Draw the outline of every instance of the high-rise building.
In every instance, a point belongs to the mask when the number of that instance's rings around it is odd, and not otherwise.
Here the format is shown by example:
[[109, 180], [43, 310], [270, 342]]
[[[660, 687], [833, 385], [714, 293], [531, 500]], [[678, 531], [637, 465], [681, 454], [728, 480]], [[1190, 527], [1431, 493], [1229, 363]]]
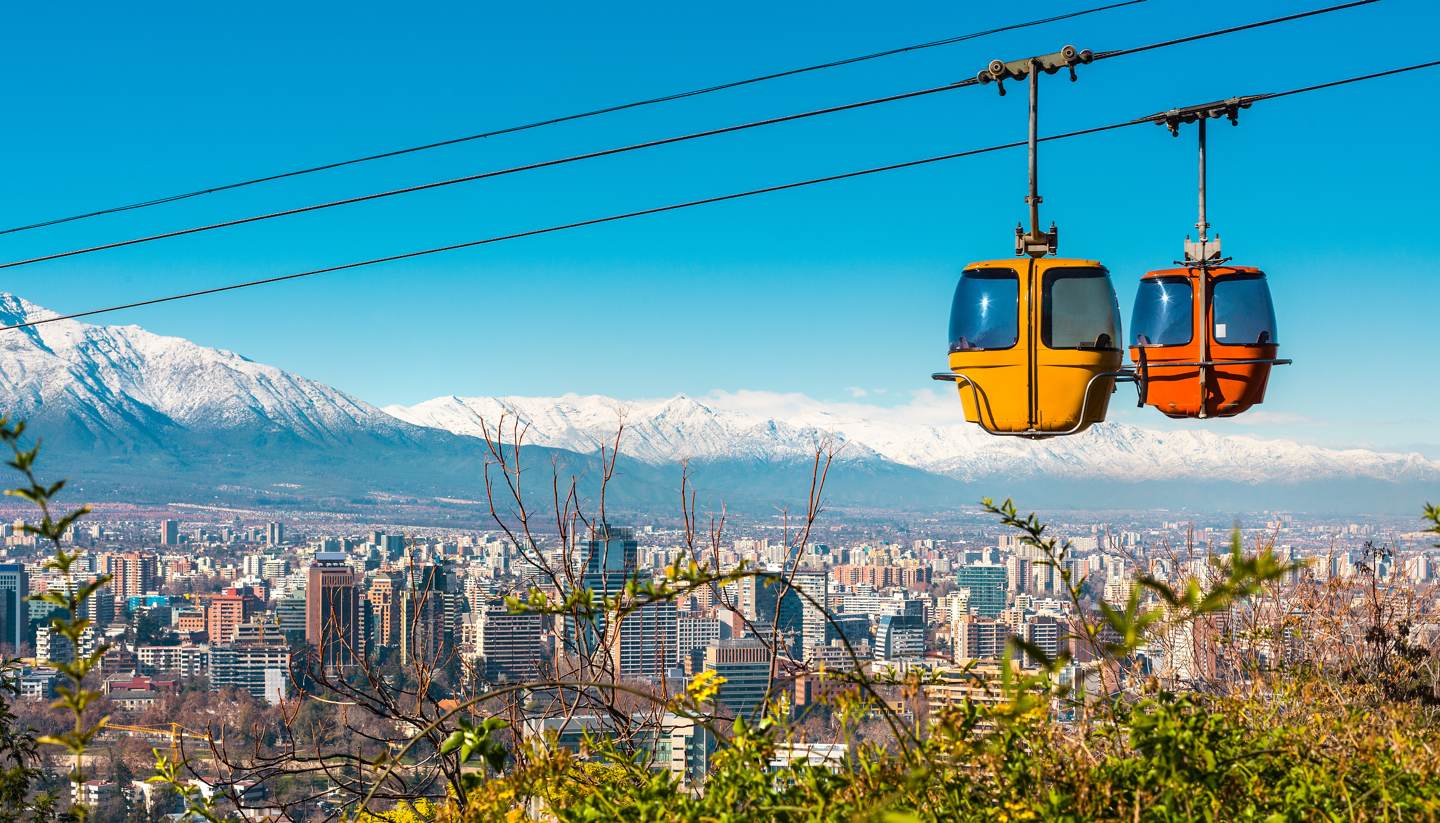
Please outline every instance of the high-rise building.
[[676, 664], [682, 664], [695, 649], [702, 649], [721, 640], [720, 620], [716, 617], [685, 614], [677, 616], [676, 647]]
[[830, 607], [828, 590], [829, 576], [824, 570], [800, 569], [792, 575], [793, 586], [800, 592], [802, 615], [802, 657], [808, 657], [812, 649], [826, 645], [832, 633], [829, 624], [829, 615]]
[[677, 610], [673, 599], [646, 603], [620, 618], [611, 651], [615, 674], [625, 678], [643, 678], [658, 682], [675, 662], [677, 653]]
[[[589, 591], [597, 604], [602, 598], [613, 597], [624, 591], [627, 583], [637, 581], [641, 576], [637, 570], [638, 542], [634, 539], [633, 530], [602, 525], [600, 537], [586, 541], [582, 555], [580, 579], [581, 586]], [[577, 616], [566, 615], [564, 641], [567, 650], [583, 658], [589, 658], [598, 651], [607, 630], [607, 616], [603, 609], [598, 608], [592, 613]]]
[[209, 653], [209, 678], [212, 692], [231, 687], [242, 690], [254, 697], [275, 704], [290, 696], [297, 676], [291, 673], [292, 656], [288, 646], [278, 637], [263, 643], [228, 644], [212, 646]]
[[542, 616], [534, 613], [512, 613], [503, 600], [495, 600], [484, 604], [477, 612], [477, 635], [475, 651], [485, 680], [490, 683], [532, 680], [537, 677], [541, 655]]
[[176, 546], [180, 545], [179, 521], [172, 519], [166, 519], [161, 522], [161, 544], [167, 546]]
[[362, 653], [360, 629], [361, 620], [359, 588], [356, 575], [350, 566], [346, 555], [339, 553], [317, 553], [309, 569], [306, 592], [306, 641], [316, 649], [321, 665], [328, 667], [346, 667], [354, 664], [358, 655]]
[[956, 586], [968, 590], [969, 607], [972, 612], [987, 617], [996, 617], [1005, 609], [1008, 576], [1006, 567], [998, 564], [982, 563], [963, 565], [955, 569]]
[[269, 522], [266, 527], [265, 538], [267, 545], [276, 546], [282, 545], [285, 541], [284, 523], [278, 522]]
[[1008, 639], [1012, 633], [1008, 624], [993, 618], [965, 615], [953, 626], [954, 650], [954, 659], [958, 664], [978, 659], [995, 659], [1002, 656]]
[[25, 600], [29, 593], [28, 577], [24, 565], [7, 563], [0, 565], [0, 654], [7, 658], [18, 656], [21, 645], [27, 640], [30, 609]]
[[375, 573], [370, 582], [366, 597], [370, 605], [372, 617], [373, 648], [379, 653], [396, 645], [399, 637], [399, 621], [397, 615], [399, 592], [404, 588], [404, 575], [398, 572], [381, 571]]
[[875, 656], [879, 659], [892, 661], [923, 656], [925, 643], [925, 621], [912, 613], [883, 615], [879, 618], [876, 629]]
[[307, 608], [304, 593], [291, 593], [276, 600], [276, 618], [280, 629], [292, 646], [304, 642], [306, 637]]
[[400, 661], [403, 665], [418, 661], [428, 666], [440, 666], [445, 664], [454, 650], [455, 626], [449, 619], [454, 612], [451, 601], [456, 597], [451, 591], [450, 578], [445, 567], [438, 565], [410, 566], [404, 574], [404, 587], [400, 592], [398, 613], [400, 617], [398, 629]]
[[219, 594], [212, 596], [206, 608], [206, 631], [210, 644], [220, 644], [229, 643], [235, 640], [238, 627], [262, 608], [263, 602], [247, 587], [232, 587]]
[[132, 597], [140, 596], [157, 590], [159, 586], [159, 560], [154, 552], [124, 552], [104, 555], [104, 572], [112, 577], [110, 585], [116, 602], [123, 602]]
[[721, 640], [705, 649], [705, 670], [714, 672], [725, 680], [718, 687], [716, 701], [728, 714], [737, 717], [756, 718], [763, 709], [770, 694], [771, 651], [764, 642], [756, 638]]
[[801, 595], [794, 586], [786, 583], [779, 571], [758, 573], [738, 580], [739, 598], [739, 610], [749, 623], [750, 633], [767, 639], [772, 632], [779, 636], [778, 648], [796, 659], [803, 659], [803, 624], [805, 613]]

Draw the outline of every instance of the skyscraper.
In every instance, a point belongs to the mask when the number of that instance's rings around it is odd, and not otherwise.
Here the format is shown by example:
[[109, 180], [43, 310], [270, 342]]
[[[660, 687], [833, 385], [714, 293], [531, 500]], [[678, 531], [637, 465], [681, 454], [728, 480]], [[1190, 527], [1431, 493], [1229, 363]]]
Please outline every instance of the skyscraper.
[[673, 599], [647, 603], [619, 618], [619, 625], [611, 651], [615, 674], [625, 678], [644, 678], [659, 682], [667, 669], [675, 664], [677, 649], [677, 610]]
[[714, 672], [725, 679], [718, 687], [716, 702], [734, 716], [750, 719], [759, 715], [769, 697], [771, 656], [770, 647], [755, 637], [719, 641], [706, 648], [705, 670]]
[[443, 565], [412, 565], [405, 574], [405, 584], [400, 593], [398, 613], [401, 617], [399, 629], [400, 663], [406, 664], [416, 660], [428, 666], [444, 665], [454, 649], [454, 628], [447, 619], [453, 610], [451, 604], [450, 577]]
[[[613, 597], [624, 591], [627, 582], [638, 580], [637, 564], [638, 544], [632, 530], [601, 525], [599, 538], [587, 541], [584, 547], [580, 578], [581, 587], [589, 590], [597, 605], [603, 597]], [[607, 615], [598, 606], [594, 613], [579, 615], [578, 625], [574, 615], [566, 615], [564, 643], [567, 650], [586, 658], [598, 651], [607, 629]]]
[[28, 576], [22, 564], [0, 564], [0, 654], [7, 656], [17, 656], [21, 645], [27, 638], [30, 608], [25, 599], [29, 592]]
[[998, 564], [976, 563], [958, 567], [955, 571], [956, 585], [961, 588], [969, 590], [969, 606], [972, 612], [987, 617], [996, 617], [1005, 609], [1008, 576], [1006, 567]]
[[829, 623], [828, 575], [822, 570], [801, 569], [795, 572], [792, 577], [793, 586], [801, 593], [802, 633], [801, 660], [809, 656], [813, 649], [826, 645], [831, 634]]
[[273, 546], [277, 546], [283, 544], [285, 539], [284, 524], [280, 522], [269, 522], [266, 527], [266, 544]]
[[178, 546], [180, 543], [179, 530], [179, 521], [172, 519], [167, 519], [162, 521], [161, 526], [161, 544], [167, 546]]
[[476, 650], [483, 667], [483, 677], [489, 682], [532, 680], [537, 677], [541, 655], [542, 616], [538, 614], [512, 613], [503, 600], [494, 600], [483, 604], [478, 611], [478, 634]]
[[152, 552], [127, 552], [106, 554], [104, 558], [104, 572], [112, 577], [111, 588], [117, 601], [122, 602], [157, 590], [159, 582], [159, 568], [158, 557]]
[[392, 571], [381, 571], [375, 573], [370, 582], [366, 595], [371, 607], [372, 619], [373, 644], [377, 654], [383, 649], [393, 647], [398, 641], [400, 621], [396, 619], [399, 597], [399, 592], [404, 588], [404, 574]]
[[360, 639], [360, 597], [356, 574], [349, 565], [347, 556], [342, 553], [317, 553], [309, 569], [306, 594], [306, 641], [316, 649], [322, 666], [329, 667], [346, 667], [354, 664], [361, 649]]
[[779, 572], [767, 572], [742, 578], [739, 582], [739, 606], [741, 614], [749, 621], [752, 633], [767, 639], [772, 630], [779, 635], [779, 648], [795, 659], [804, 660], [803, 622], [805, 613], [801, 595], [793, 586], [787, 585]]

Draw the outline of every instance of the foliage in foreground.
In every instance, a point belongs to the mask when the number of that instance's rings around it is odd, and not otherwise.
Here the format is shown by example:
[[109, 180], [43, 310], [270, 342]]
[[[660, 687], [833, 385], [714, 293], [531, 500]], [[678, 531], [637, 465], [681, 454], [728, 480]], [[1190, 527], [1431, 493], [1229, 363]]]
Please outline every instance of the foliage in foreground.
[[1016, 717], [1002, 731], [976, 736], [977, 713], [960, 713], [942, 720], [922, 749], [908, 758], [880, 748], [863, 749], [840, 771], [806, 765], [773, 769], [774, 739], [760, 730], [740, 735], [717, 757], [703, 796], [689, 794], [665, 773], [651, 773], [615, 758], [602, 783], [590, 779], [589, 765], [556, 754], [525, 771], [492, 781], [489, 792], [473, 794], [467, 809], [444, 811], [438, 819], [459, 823], [520, 820], [516, 802], [536, 796], [559, 821], [901, 821], [1142, 820], [1153, 821], [1440, 820], [1440, 738], [1432, 719], [1409, 707], [1376, 705], [1361, 690], [1341, 695], [1315, 683], [1274, 700], [1207, 698], [1160, 693], [1109, 712], [1081, 734], [1062, 731], [1039, 711]]

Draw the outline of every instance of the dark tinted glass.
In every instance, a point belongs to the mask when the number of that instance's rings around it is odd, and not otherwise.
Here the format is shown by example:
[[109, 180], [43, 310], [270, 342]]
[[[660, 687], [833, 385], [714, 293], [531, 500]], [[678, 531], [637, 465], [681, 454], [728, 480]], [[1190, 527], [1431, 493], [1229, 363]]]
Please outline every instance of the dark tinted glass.
[[1167, 346], [1188, 344], [1193, 336], [1193, 290], [1188, 278], [1143, 279], [1139, 285], [1132, 315], [1132, 345], [1145, 346]]
[[1100, 268], [1058, 268], [1046, 272], [1043, 285], [1042, 310], [1042, 340], [1047, 347], [1055, 349], [1114, 349], [1119, 345], [1121, 327], [1116, 296], [1106, 271]]
[[1227, 278], [1217, 281], [1213, 289], [1214, 338], [1219, 343], [1236, 345], [1273, 344], [1278, 342], [1273, 305], [1267, 283], [1262, 275]]
[[979, 269], [964, 271], [955, 291], [950, 322], [950, 351], [964, 351], [1007, 349], [1013, 347], [1018, 342], [1018, 275], [1011, 269]]

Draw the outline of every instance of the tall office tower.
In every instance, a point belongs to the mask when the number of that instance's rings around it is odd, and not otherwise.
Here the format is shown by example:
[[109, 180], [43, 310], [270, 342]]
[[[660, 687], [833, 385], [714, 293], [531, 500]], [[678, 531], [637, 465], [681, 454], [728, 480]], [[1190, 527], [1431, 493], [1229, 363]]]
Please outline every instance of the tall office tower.
[[1006, 606], [1007, 569], [1003, 565], [987, 563], [976, 563], [958, 567], [955, 571], [956, 586], [969, 591], [969, 605], [972, 612], [987, 617], [997, 617]]
[[739, 579], [739, 610], [749, 623], [749, 633], [768, 639], [773, 632], [779, 636], [778, 648], [793, 659], [804, 660], [803, 631], [805, 612], [802, 597], [794, 585], [787, 585], [778, 571], [749, 576]]
[[675, 664], [677, 645], [677, 609], [673, 600], [650, 602], [623, 616], [620, 620], [611, 652], [615, 674], [625, 678], [643, 678], [658, 682], [662, 679], [667, 669]]
[[875, 655], [877, 659], [896, 661], [906, 658], [922, 657], [924, 653], [925, 637], [925, 622], [922, 618], [911, 612], [902, 614], [888, 614], [880, 616], [876, 629]]
[[276, 618], [281, 631], [291, 645], [297, 645], [305, 641], [306, 633], [306, 600], [303, 592], [295, 592], [278, 599], [276, 603]]
[[18, 656], [20, 648], [27, 638], [30, 608], [25, 599], [30, 592], [27, 573], [23, 564], [0, 564], [0, 657], [8, 658]]
[[112, 577], [111, 588], [117, 601], [122, 602], [130, 598], [156, 591], [159, 586], [159, 563], [157, 555], [152, 552], [124, 552], [104, 555], [104, 572]]
[[404, 584], [398, 601], [400, 662], [405, 665], [417, 660], [427, 666], [443, 666], [451, 656], [454, 648], [455, 625], [448, 619], [453, 613], [450, 577], [444, 565], [412, 565], [404, 571]]
[[384, 551], [386, 558], [393, 560], [400, 558], [404, 555], [406, 545], [404, 535], [384, 535], [379, 545], [381, 546]]
[[280, 522], [271, 522], [267, 524], [265, 534], [265, 540], [268, 545], [275, 546], [282, 545], [285, 541], [285, 535], [284, 524]]
[[761, 713], [769, 697], [771, 657], [770, 649], [764, 642], [756, 638], [721, 640], [705, 649], [705, 670], [714, 672], [725, 680], [719, 685], [716, 700], [727, 713], [736, 717], [755, 718]]
[[[583, 549], [580, 570], [580, 582], [582, 587], [589, 590], [597, 603], [603, 597], [612, 597], [624, 591], [627, 582], [636, 581], [641, 577], [637, 570], [638, 543], [634, 538], [632, 530], [601, 525], [599, 538], [587, 541]], [[588, 659], [598, 651], [607, 630], [607, 615], [598, 607], [593, 614], [580, 614], [578, 623], [573, 615], [566, 615], [564, 643], [567, 651]]]
[[161, 521], [161, 543], [165, 546], [176, 546], [180, 545], [179, 524], [177, 520], [169, 519]]
[[823, 570], [802, 569], [795, 572], [792, 578], [793, 585], [801, 592], [802, 622], [802, 657], [808, 657], [813, 649], [826, 645], [832, 633], [829, 629], [829, 617], [828, 574]]
[[366, 596], [370, 604], [373, 622], [372, 633], [373, 646], [378, 654], [381, 649], [391, 648], [398, 643], [400, 622], [397, 618], [400, 591], [404, 588], [404, 576], [402, 572], [382, 571], [374, 574], [370, 581]]
[[541, 639], [543, 620], [540, 614], [516, 614], [511, 612], [503, 600], [492, 600], [476, 610], [478, 629], [476, 649], [484, 679], [491, 684], [504, 681], [521, 682], [538, 678], [541, 655]]
[[697, 616], [685, 614], [677, 616], [676, 647], [676, 664], [683, 664], [694, 649], [702, 649], [720, 640], [721, 622], [718, 618], [710, 616]]
[[361, 621], [359, 588], [355, 573], [348, 564], [346, 555], [338, 553], [317, 553], [309, 569], [306, 593], [306, 641], [316, 649], [321, 665], [330, 668], [344, 668], [355, 664], [357, 655], [362, 652], [360, 630]]

